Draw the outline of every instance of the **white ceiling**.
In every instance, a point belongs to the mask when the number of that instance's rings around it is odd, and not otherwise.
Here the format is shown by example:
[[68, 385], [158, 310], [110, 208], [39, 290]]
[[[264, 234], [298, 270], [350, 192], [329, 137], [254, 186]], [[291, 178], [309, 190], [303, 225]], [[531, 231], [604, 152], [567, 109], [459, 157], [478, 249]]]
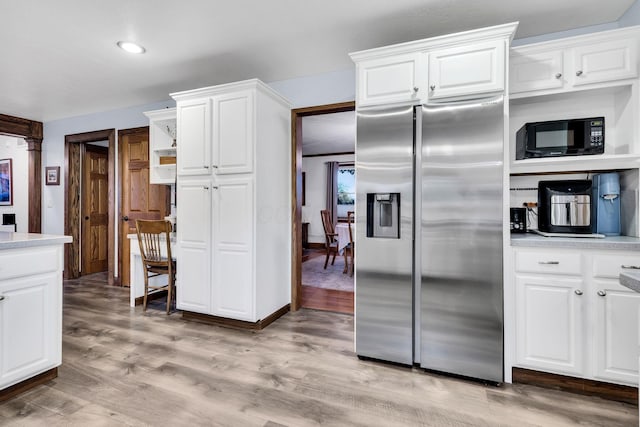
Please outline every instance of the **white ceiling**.
[[[171, 92], [256, 77], [268, 82], [352, 68], [349, 52], [485, 26], [519, 20], [518, 38], [615, 21], [630, 7], [634, 0], [423, 0], [187, 0], [122, 0], [100, 1], [74, 0], [53, 1], [31, 0], [0, 0], [0, 53], [0, 113], [44, 121], [166, 100]], [[137, 41], [146, 47], [147, 54], [134, 56], [116, 48], [117, 40]]]
[[349, 153], [355, 152], [356, 122], [355, 115], [355, 111], [344, 112], [310, 116], [306, 116], [302, 118], [302, 142], [303, 146], [302, 151], [303, 155], [312, 155], [334, 153]]

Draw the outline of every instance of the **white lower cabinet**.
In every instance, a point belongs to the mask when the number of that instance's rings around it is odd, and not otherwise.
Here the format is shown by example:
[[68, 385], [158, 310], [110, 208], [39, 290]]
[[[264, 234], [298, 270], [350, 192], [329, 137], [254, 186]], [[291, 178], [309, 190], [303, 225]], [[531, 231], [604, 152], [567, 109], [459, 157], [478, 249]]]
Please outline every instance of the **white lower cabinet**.
[[63, 240], [60, 244], [0, 250], [0, 390], [21, 382], [61, 365], [62, 317], [62, 266]]
[[[515, 266], [516, 353], [515, 360], [517, 366], [584, 378], [629, 385], [638, 385], [638, 308], [640, 304], [640, 295], [618, 284], [618, 274], [626, 268], [637, 267], [640, 263], [640, 255], [632, 252], [616, 251], [534, 248], [515, 248], [514, 252]], [[583, 266], [577, 271], [575, 265]]]
[[582, 312], [583, 302], [582, 293], [583, 283], [581, 279], [552, 276], [545, 277], [516, 274], [516, 297], [518, 302], [517, 319], [517, 362], [522, 365], [538, 367], [575, 374], [580, 374], [583, 368], [582, 357], [582, 342], [583, 332]]
[[253, 310], [254, 299], [253, 260], [253, 185], [251, 176], [242, 178], [219, 180], [214, 196], [213, 243], [214, 279], [212, 283], [211, 313], [217, 316], [234, 318], [239, 320], [254, 321]]

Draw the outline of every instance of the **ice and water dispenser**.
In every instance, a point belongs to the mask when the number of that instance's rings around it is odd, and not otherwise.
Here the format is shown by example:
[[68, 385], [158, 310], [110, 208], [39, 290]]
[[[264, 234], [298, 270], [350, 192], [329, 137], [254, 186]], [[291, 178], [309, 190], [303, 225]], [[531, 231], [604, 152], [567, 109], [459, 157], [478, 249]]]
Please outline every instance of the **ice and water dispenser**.
[[608, 235], [621, 235], [620, 206], [620, 185], [618, 173], [613, 172], [594, 175], [593, 180], [593, 189], [596, 224], [594, 231], [596, 233]]
[[391, 238], [400, 239], [400, 193], [367, 193], [367, 237], [380, 238]]

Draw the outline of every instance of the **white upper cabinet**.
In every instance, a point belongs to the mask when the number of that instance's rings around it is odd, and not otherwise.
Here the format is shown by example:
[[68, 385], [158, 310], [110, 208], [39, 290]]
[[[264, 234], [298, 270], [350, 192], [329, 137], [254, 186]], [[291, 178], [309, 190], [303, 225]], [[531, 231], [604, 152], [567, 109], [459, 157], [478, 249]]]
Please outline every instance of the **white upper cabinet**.
[[208, 99], [197, 99], [179, 102], [177, 108], [178, 133], [177, 138], [177, 171], [178, 175], [205, 175], [210, 174], [211, 156], [211, 101]]
[[419, 98], [421, 92], [426, 92], [421, 85], [418, 77], [420, 73], [422, 56], [418, 53], [405, 54], [363, 61], [357, 64], [357, 79], [358, 83], [357, 92], [358, 104], [362, 106], [370, 105], [412, 101]]
[[575, 69], [573, 84], [580, 85], [637, 77], [637, 43], [632, 39], [623, 39], [594, 44], [590, 44], [573, 48], [574, 64]]
[[591, 85], [598, 88], [619, 80], [633, 79], [638, 76], [637, 63], [638, 33], [636, 29], [623, 29], [574, 37], [567, 39], [522, 46], [511, 49], [510, 56], [510, 94], [517, 94], [516, 98], [552, 93], [569, 92], [587, 88]]
[[250, 173], [253, 169], [254, 135], [255, 128], [254, 123], [255, 108], [253, 91], [247, 90], [213, 97], [213, 172], [219, 174]]
[[501, 25], [377, 48], [349, 54], [356, 65], [356, 103], [358, 107], [399, 103], [423, 103], [429, 100], [474, 98], [481, 94], [504, 91], [506, 70], [506, 50], [517, 28], [517, 22]]
[[489, 42], [471, 44], [445, 49], [440, 49], [429, 53], [428, 79], [429, 83], [429, 99], [435, 99], [473, 95], [477, 94], [502, 91], [504, 87], [505, 65], [505, 54], [506, 44], [504, 40], [494, 40]]
[[529, 53], [517, 52], [513, 53], [510, 59], [510, 92], [514, 93], [547, 89], [555, 89], [560, 88], [564, 85], [563, 72], [563, 54], [562, 50], [552, 50], [548, 51]]

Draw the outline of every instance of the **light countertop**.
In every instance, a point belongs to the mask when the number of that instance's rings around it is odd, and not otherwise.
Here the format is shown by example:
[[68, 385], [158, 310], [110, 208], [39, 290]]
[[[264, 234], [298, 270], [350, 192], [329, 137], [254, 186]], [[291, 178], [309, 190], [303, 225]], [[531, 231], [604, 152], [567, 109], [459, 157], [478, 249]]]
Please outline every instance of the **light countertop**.
[[42, 246], [69, 243], [72, 242], [72, 236], [56, 235], [52, 235], [32, 233], [0, 232], [0, 250], [6, 249], [21, 248], [37, 246]]
[[546, 247], [565, 248], [588, 249], [617, 250], [621, 250], [640, 251], [640, 238], [625, 236], [613, 236], [602, 238], [570, 237], [546, 237], [536, 234], [529, 233], [523, 234], [514, 234], [511, 234], [511, 247]]
[[624, 272], [620, 274], [619, 279], [620, 284], [635, 291], [636, 292], [640, 293], [640, 271], [631, 271], [629, 272]]

